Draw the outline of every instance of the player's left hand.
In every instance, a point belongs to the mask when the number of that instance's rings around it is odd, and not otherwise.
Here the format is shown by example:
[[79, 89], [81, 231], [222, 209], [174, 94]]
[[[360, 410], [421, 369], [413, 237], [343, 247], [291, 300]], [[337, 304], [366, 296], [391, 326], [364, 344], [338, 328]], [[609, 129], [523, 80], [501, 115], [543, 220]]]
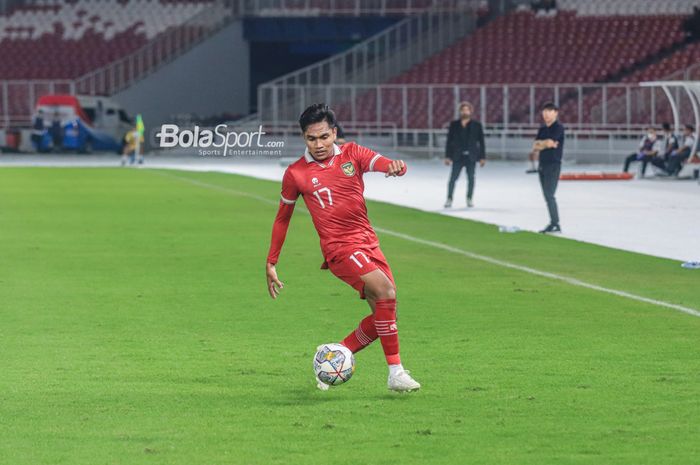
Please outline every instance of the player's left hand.
[[406, 166], [403, 160], [393, 160], [390, 164], [386, 173], [384, 177], [397, 176], [401, 176], [405, 174], [406, 170]]
[[484, 159], [480, 159], [482, 160], [479, 160], [480, 167], [484, 167], [486, 162], [486, 160]]

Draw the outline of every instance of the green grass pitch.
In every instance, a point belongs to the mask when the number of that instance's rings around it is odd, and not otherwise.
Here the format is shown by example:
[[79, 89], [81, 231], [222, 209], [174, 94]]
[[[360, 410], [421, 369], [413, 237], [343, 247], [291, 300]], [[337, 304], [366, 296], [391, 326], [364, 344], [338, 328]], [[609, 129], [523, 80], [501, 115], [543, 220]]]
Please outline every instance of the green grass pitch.
[[[299, 204], [277, 269], [286, 286], [279, 300], [270, 300], [265, 289], [264, 263], [280, 185], [233, 175], [149, 170], [6, 168], [0, 169], [0, 465], [177, 464], [512, 464], [516, 465], [579, 464], [696, 464], [700, 462], [700, 317], [498, 266], [384, 234], [379, 236], [398, 283], [400, 337], [404, 364], [423, 385], [421, 392], [402, 396], [386, 390], [386, 366], [378, 343], [357, 355], [357, 372], [348, 384], [324, 393], [314, 389], [311, 361], [316, 344], [341, 340], [369, 310], [352, 289], [319, 267], [322, 261], [315, 230]], [[376, 226], [645, 297], [700, 309], [700, 274], [680, 268], [679, 263], [531, 233], [499, 234], [495, 227], [369, 201], [369, 215]]]

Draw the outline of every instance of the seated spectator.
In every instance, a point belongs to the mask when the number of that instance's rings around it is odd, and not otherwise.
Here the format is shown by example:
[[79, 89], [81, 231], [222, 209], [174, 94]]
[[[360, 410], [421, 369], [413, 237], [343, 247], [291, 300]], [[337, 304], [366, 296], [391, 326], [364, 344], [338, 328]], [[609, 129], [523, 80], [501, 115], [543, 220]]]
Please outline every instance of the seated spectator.
[[674, 133], [671, 126], [668, 122], [664, 122], [662, 125], [664, 136], [661, 153], [657, 156], [662, 158], [664, 162], [667, 162], [670, 156], [673, 151], [678, 149], [679, 147], [678, 137]]
[[683, 137], [683, 141], [681, 146], [675, 150], [672, 150], [668, 158], [668, 161], [662, 165], [654, 161], [654, 165], [663, 169], [670, 176], [678, 176], [682, 168], [683, 163], [691, 156], [695, 143], [694, 127], [688, 124], [684, 126]]
[[630, 154], [625, 160], [623, 171], [627, 173], [632, 162], [638, 161], [642, 161], [642, 167], [641, 176], [643, 177], [646, 171], [647, 166], [659, 153], [661, 149], [661, 142], [657, 136], [655, 128], [649, 126], [648, 133], [641, 139], [639, 146], [639, 150], [635, 153]]

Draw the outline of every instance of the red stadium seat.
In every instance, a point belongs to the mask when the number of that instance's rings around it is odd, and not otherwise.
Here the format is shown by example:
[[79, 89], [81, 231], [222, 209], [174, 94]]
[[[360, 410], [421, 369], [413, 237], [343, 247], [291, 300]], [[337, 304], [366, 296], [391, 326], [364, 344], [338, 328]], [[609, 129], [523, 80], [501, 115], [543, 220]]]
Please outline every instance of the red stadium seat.
[[166, 1], [140, 2], [129, 5], [130, 1], [110, 2], [98, 2], [86, 0], [57, 1], [50, 5], [26, 4], [1, 17], [0, 31], [0, 79], [59, 79], [76, 78], [130, 54], [167, 29], [179, 26], [206, 7], [208, 1]]
[[[569, 11], [561, 11], [555, 16], [540, 17], [529, 11], [521, 11], [501, 16], [464, 39], [445, 49], [392, 80], [388, 84], [461, 84], [582, 83], [605, 82], [618, 73], [657, 54], [662, 50], [684, 42], [683, 15], [582, 16]], [[380, 112], [381, 121], [411, 128], [442, 127], [454, 114], [454, 98], [452, 89], [438, 99], [434, 94], [432, 121], [424, 110], [428, 105], [428, 92], [424, 89], [412, 91], [405, 122], [400, 99], [395, 105], [386, 105], [383, 99]], [[674, 58], [642, 70], [633, 80], [668, 74], [673, 71], [687, 66], [700, 57], [700, 46], [696, 52], [688, 51]], [[529, 109], [529, 91], [511, 89], [509, 114], [512, 122], [527, 122], [530, 116], [523, 113]], [[369, 91], [357, 98], [355, 121], [375, 121], [377, 117], [377, 91]], [[489, 89], [486, 112], [487, 119], [500, 121], [503, 111], [503, 94], [500, 88]], [[586, 116], [590, 116], [603, 97], [599, 92], [585, 95]], [[562, 105], [577, 113], [578, 97], [575, 102], [564, 101]], [[554, 36], [560, 46], [553, 49], [550, 42]], [[608, 94], [608, 99], [616, 96], [615, 91]], [[342, 107], [342, 111], [348, 114], [349, 108]]]

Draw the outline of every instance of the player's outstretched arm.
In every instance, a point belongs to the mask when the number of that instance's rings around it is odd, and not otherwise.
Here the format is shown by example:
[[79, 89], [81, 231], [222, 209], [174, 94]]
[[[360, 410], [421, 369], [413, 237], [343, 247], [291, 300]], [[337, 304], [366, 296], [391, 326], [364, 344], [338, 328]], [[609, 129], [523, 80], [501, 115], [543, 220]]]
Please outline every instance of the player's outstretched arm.
[[275, 266], [284, 243], [289, 225], [294, 209], [294, 204], [289, 204], [281, 202], [273, 225], [271, 242], [266, 264], [266, 272], [267, 288], [270, 295], [274, 300], [279, 294], [284, 285], [278, 278]]
[[382, 155], [368, 148], [359, 145], [355, 143], [348, 143], [348, 151], [351, 155], [359, 164], [359, 168], [362, 173], [371, 172], [381, 172], [385, 173], [385, 177], [403, 176], [407, 169], [404, 160], [393, 160]]

